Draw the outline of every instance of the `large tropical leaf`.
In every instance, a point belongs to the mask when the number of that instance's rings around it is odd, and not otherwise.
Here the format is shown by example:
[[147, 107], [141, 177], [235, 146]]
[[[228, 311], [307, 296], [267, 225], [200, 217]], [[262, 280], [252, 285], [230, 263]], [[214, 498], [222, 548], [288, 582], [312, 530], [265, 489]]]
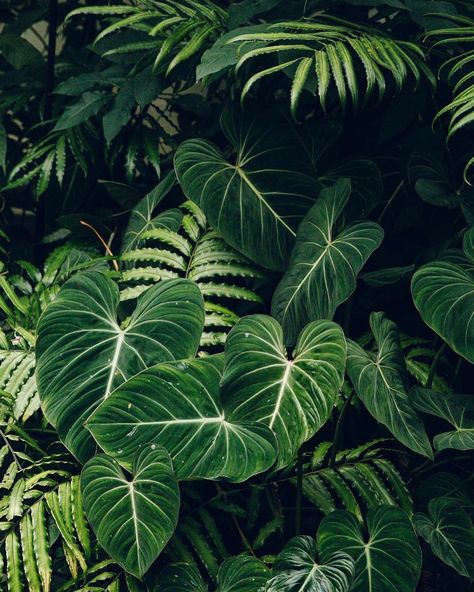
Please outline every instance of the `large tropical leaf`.
[[447, 498], [436, 498], [431, 500], [428, 506], [429, 515], [419, 513], [415, 515], [415, 524], [417, 532], [429, 543], [434, 554], [461, 574], [474, 580], [474, 526], [469, 516], [455, 499]]
[[420, 313], [425, 323], [446, 341], [453, 350], [474, 364], [474, 276], [469, 269], [464, 269], [460, 266], [449, 262], [438, 261], [422, 266], [414, 275], [412, 281], [412, 293], [415, 305]]
[[255, 557], [240, 555], [227, 559], [221, 566], [218, 573], [218, 585], [217, 592], [262, 592], [271, 572], [264, 563]]
[[103, 450], [116, 458], [126, 467], [130, 467], [136, 451], [150, 443], [164, 446], [170, 453], [177, 476], [181, 479], [226, 477], [234, 481], [242, 481], [257, 473], [264, 471], [273, 464], [276, 454], [274, 437], [270, 429], [254, 420], [234, 420], [231, 413], [224, 412], [220, 402], [219, 390], [223, 361], [219, 355], [207, 358], [156, 365], [134, 377], [115, 390], [99, 407], [88, 421], [87, 426]]
[[286, 343], [293, 344], [299, 332], [308, 322], [318, 319], [332, 319], [336, 308], [350, 296], [356, 287], [357, 275], [371, 254], [382, 243], [383, 231], [378, 224], [371, 222], [358, 222], [351, 224], [338, 234], [336, 224], [350, 196], [350, 182], [346, 179], [341, 179], [331, 187], [323, 190], [317, 202], [300, 225], [288, 270], [275, 291], [272, 302], [272, 314], [283, 326]]
[[221, 121], [222, 129], [235, 150], [235, 159], [229, 161], [216, 146], [205, 140], [187, 140], [176, 150], [175, 165], [178, 179], [186, 195], [203, 210], [210, 225], [216, 229], [229, 244], [259, 264], [270, 269], [281, 270], [285, 269], [294, 241], [297, 226], [314, 202], [320, 184], [310, 175], [312, 171], [309, 159], [295, 133], [282, 119], [276, 122], [261, 115], [253, 116], [244, 113], [236, 116], [229, 110], [225, 110]]
[[301, 332], [290, 360], [284, 345], [282, 329], [276, 320], [264, 315], [253, 315], [241, 319], [228, 335], [225, 351], [225, 366], [222, 387], [223, 404], [234, 420], [263, 422], [275, 432], [279, 449], [278, 467], [286, 466], [292, 460], [301, 444], [314, 435], [329, 417], [343, 379], [346, 347], [344, 335], [340, 327], [331, 321], [316, 321], [310, 324]]
[[438, 434], [434, 437], [433, 442], [436, 450], [452, 449], [463, 450], [469, 450], [474, 449], [474, 397], [471, 395], [466, 395], [439, 393], [419, 387], [414, 387], [411, 392], [414, 406], [421, 411], [441, 418], [452, 424], [454, 430]]
[[187, 358], [195, 355], [203, 328], [204, 314], [202, 297], [196, 285], [188, 280], [170, 280], [156, 285], [141, 296], [135, 310], [125, 326], [117, 321], [117, 310], [119, 302], [119, 291], [117, 285], [101, 272], [87, 272], [77, 275], [64, 284], [57, 297], [45, 312], [39, 323], [37, 350], [37, 382], [44, 414], [57, 430], [61, 439], [80, 461], [86, 461], [95, 450], [93, 439], [83, 425], [94, 409], [121, 383], [156, 362]]
[[142, 449], [134, 460], [131, 479], [126, 476], [116, 461], [103, 454], [95, 456], [84, 465], [81, 477], [81, 481], [85, 511], [98, 540], [110, 556], [123, 566], [128, 572], [140, 577], [144, 574], [162, 550], [173, 533], [177, 523], [180, 502], [177, 481], [173, 471], [169, 455], [165, 449], [152, 445]]
[[[240, 555], [225, 560], [220, 567], [217, 577], [217, 592], [262, 592], [270, 574], [268, 567], [261, 561], [255, 557]], [[192, 564], [181, 563], [167, 566], [160, 574], [157, 592], [208, 592], [208, 588], [199, 572]]]
[[326, 554], [319, 559], [315, 540], [309, 536], [298, 536], [289, 541], [279, 555], [273, 567], [272, 576], [267, 585], [266, 592], [349, 592], [354, 573], [354, 561], [348, 554], [339, 552], [331, 554]]
[[350, 592], [414, 592], [417, 585], [421, 569], [421, 553], [418, 541], [408, 516], [400, 509], [392, 506], [381, 506], [368, 512], [366, 520], [368, 536], [365, 535], [359, 522], [352, 514], [343, 510], [334, 512], [323, 519], [318, 529], [317, 538], [321, 553], [346, 552], [355, 560], [355, 580]]
[[348, 349], [347, 372], [358, 396], [375, 419], [384, 424], [399, 441], [412, 450], [432, 458], [432, 449], [422, 421], [417, 414], [409, 399], [405, 361], [401, 350], [398, 330], [394, 322], [386, 318], [384, 313], [371, 313], [370, 320], [370, 326], [377, 345], [377, 353], [366, 351], [353, 341], [348, 340]]

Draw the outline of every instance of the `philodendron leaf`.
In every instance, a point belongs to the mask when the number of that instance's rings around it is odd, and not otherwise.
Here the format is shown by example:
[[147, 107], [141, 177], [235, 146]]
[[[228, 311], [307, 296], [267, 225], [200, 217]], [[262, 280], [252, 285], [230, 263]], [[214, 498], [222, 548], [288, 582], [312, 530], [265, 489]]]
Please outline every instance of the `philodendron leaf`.
[[415, 407], [422, 412], [442, 418], [452, 424], [454, 430], [438, 434], [434, 437], [433, 442], [435, 449], [440, 451], [446, 449], [469, 450], [474, 449], [474, 397], [471, 395], [466, 395], [439, 393], [419, 387], [414, 387], [411, 391], [411, 398]]
[[415, 592], [421, 569], [421, 553], [418, 541], [409, 518], [401, 509], [391, 506], [381, 506], [368, 512], [366, 520], [368, 535], [365, 535], [360, 524], [353, 514], [343, 510], [331, 513], [322, 520], [317, 533], [318, 546], [323, 554], [342, 552], [348, 553], [355, 561], [355, 579], [350, 592]]
[[165, 449], [152, 444], [139, 452], [134, 460], [131, 478], [126, 476], [116, 461], [104, 454], [96, 455], [84, 465], [81, 476], [84, 507], [88, 518], [100, 544], [114, 560], [123, 566], [126, 571], [138, 577], [142, 576], [160, 553], [173, 533], [177, 523], [180, 502], [177, 481], [173, 471], [169, 455]]
[[240, 555], [235, 557], [232, 557], [223, 562], [218, 573], [218, 585], [217, 592], [262, 592], [270, 575], [270, 570], [264, 563], [255, 557]]
[[95, 408], [121, 383], [156, 362], [192, 357], [196, 353], [203, 328], [204, 308], [199, 288], [191, 281], [178, 279], [161, 282], [148, 290], [138, 299], [137, 306], [126, 326], [122, 327], [117, 320], [119, 293], [117, 285], [101, 272], [84, 272], [67, 281], [41, 318], [38, 329], [37, 354], [37, 375], [38, 389], [45, 416], [57, 430], [62, 441], [82, 463], [94, 453], [95, 443], [83, 425]]
[[354, 561], [348, 554], [339, 552], [322, 555], [320, 561], [315, 540], [309, 536], [297, 536], [289, 541], [279, 555], [273, 567], [272, 576], [267, 585], [266, 592], [349, 592], [354, 574]]
[[446, 341], [452, 349], [472, 363], [474, 363], [474, 275], [471, 271], [453, 263], [438, 261], [422, 266], [414, 275], [412, 281], [412, 293], [415, 305], [425, 323]]
[[[217, 592], [262, 592], [270, 574], [268, 567], [257, 558], [244, 555], [239, 555], [225, 560], [220, 567], [217, 579]], [[160, 573], [157, 592], [208, 592], [208, 588], [197, 569], [191, 564], [180, 563], [168, 566]]]
[[410, 401], [408, 393], [406, 366], [400, 345], [399, 333], [396, 324], [385, 317], [384, 313], [378, 312], [370, 315], [370, 326], [378, 348], [376, 353], [366, 351], [353, 341], [348, 340], [347, 372], [358, 396], [375, 419], [386, 426], [397, 439], [410, 449], [425, 456], [432, 457], [432, 449], [424, 425]]
[[470, 260], [474, 262], [474, 227], [472, 227], [465, 232], [463, 239], [463, 249], [464, 253]]
[[345, 339], [341, 327], [330, 321], [314, 321], [301, 332], [290, 360], [284, 345], [282, 328], [274, 318], [263, 315], [252, 315], [239, 320], [227, 337], [225, 349], [225, 365], [222, 386], [223, 405], [234, 421], [257, 421], [266, 424], [274, 431], [278, 444], [278, 468], [287, 465], [295, 456], [301, 444], [313, 436], [326, 421], [330, 415], [343, 379], [346, 355]]
[[336, 224], [350, 196], [350, 181], [342, 178], [332, 186], [323, 190], [317, 202], [311, 209], [299, 227], [294, 248], [288, 269], [275, 292], [272, 301], [272, 314], [283, 326], [286, 343], [293, 344], [299, 332], [308, 322], [318, 319], [332, 319], [337, 307], [348, 298], [356, 288], [357, 275], [371, 254], [382, 243], [383, 231], [379, 225], [373, 222], [354, 222], [338, 233], [336, 229]]
[[434, 554], [438, 556], [441, 560], [452, 567], [462, 575], [474, 581], [474, 526], [469, 516], [455, 499], [447, 498], [436, 498], [431, 500], [428, 506], [429, 515], [417, 513], [414, 519], [417, 532], [429, 543]]
[[229, 161], [216, 146], [205, 140], [188, 140], [181, 144], [176, 153], [175, 166], [177, 176], [185, 194], [202, 209], [208, 221], [230, 245], [264, 267], [275, 270], [285, 270], [293, 244], [298, 224], [314, 202], [320, 184], [311, 175], [311, 166], [307, 155], [292, 129], [283, 120], [276, 125], [260, 114], [255, 116], [240, 112], [236, 118], [231, 110], [226, 110], [220, 120], [223, 131], [235, 150], [235, 160]]
[[160, 573], [156, 592], [208, 592], [208, 588], [203, 579], [199, 571], [195, 565], [186, 563], [177, 563], [166, 566]]
[[221, 407], [219, 392], [223, 361], [219, 355], [205, 358], [156, 365], [134, 377], [115, 390], [99, 407], [87, 422], [87, 426], [103, 450], [115, 458], [126, 467], [130, 466], [137, 450], [151, 443], [164, 446], [170, 453], [177, 476], [181, 479], [202, 478], [215, 479], [221, 476], [239, 482], [267, 469], [274, 463], [276, 455], [275, 439], [270, 429], [256, 420], [236, 420]]

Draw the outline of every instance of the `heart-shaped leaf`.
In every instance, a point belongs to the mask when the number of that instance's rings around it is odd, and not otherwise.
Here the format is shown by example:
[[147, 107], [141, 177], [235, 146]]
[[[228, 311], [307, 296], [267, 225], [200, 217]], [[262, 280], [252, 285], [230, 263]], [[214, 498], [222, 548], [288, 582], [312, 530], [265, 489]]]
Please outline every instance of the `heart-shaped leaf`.
[[218, 573], [218, 585], [217, 592], [262, 592], [271, 572], [264, 563], [255, 557], [240, 555], [232, 557], [223, 562]]
[[225, 350], [225, 366], [222, 387], [223, 405], [235, 421], [259, 421], [269, 426], [276, 434], [279, 452], [278, 467], [284, 467], [294, 458], [300, 445], [314, 435], [327, 420], [330, 415], [343, 379], [346, 354], [345, 340], [341, 327], [330, 321], [316, 321], [308, 325], [301, 333], [291, 359], [288, 359], [283, 340], [283, 332], [277, 321], [265, 315], [253, 315], [241, 319], [228, 334]]
[[173, 533], [177, 523], [179, 508], [179, 491], [169, 455], [165, 449], [152, 445], [142, 449], [134, 460], [131, 481], [124, 473], [116, 461], [103, 454], [98, 455], [89, 460], [83, 467], [81, 479], [84, 507], [88, 518], [100, 544], [114, 560], [121, 564], [126, 571], [138, 577], [142, 576], [160, 553]]
[[434, 498], [428, 505], [429, 516], [420, 512], [415, 515], [415, 524], [417, 532], [429, 543], [434, 553], [444, 562], [463, 575], [474, 581], [474, 526], [469, 516], [456, 500], [448, 498]]
[[[244, 555], [240, 555], [225, 560], [220, 567], [217, 579], [217, 592], [262, 592], [270, 574], [268, 567], [257, 558]], [[157, 592], [208, 592], [208, 588], [196, 567], [190, 564], [181, 563], [167, 566], [160, 574]]]
[[469, 450], [474, 449], [474, 397], [470, 395], [464, 395], [440, 393], [419, 387], [414, 387], [411, 392], [413, 404], [418, 410], [441, 418], [452, 424], [455, 429], [454, 430], [438, 434], [434, 437], [433, 442], [436, 450], [452, 449], [463, 450]]
[[161, 572], [159, 576], [156, 592], [208, 592], [208, 588], [195, 564], [181, 563], [167, 565]]
[[421, 569], [421, 553], [418, 541], [408, 516], [400, 509], [392, 506], [381, 506], [368, 512], [366, 521], [368, 536], [364, 535], [361, 525], [351, 513], [342, 510], [331, 513], [322, 520], [317, 533], [318, 543], [321, 553], [346, 552], [355, 560], [355, 580], [350, 592], [415, 592]]
[[410, 449], [426, 456], [432, 457], [432, 449], [422, 421], [418, 416], [410, 401], [408, 393], [407, 374], [404, 358], [401, 350], [398, 330], [395, 323], [385, 317], [384, 313], [371, 313], [370, 320], [370, 326], [378, 348], [376, 353], [368, 352], [363, 349], [355, 342], [348, 340], [347, 372], [357, 394], [374, 418], [385, 425], [397, 439]]
[[125, 328], [118, 323], [119, 289], [112, 280], [100, 272], [84, 272], [67, 281], [41, 318], [38, 330], [37, 353], [37, 373], [38, 389], [45, 415], [56, 429], [65, 444], [82, 463], [94, 453], [95, 445], [84, 424], [94, 409], [121, 383], [149, 366], [158, 362], [195, 356], [203, 328], [204, 312], [202, 297], [198, 287], [191, 281], [178, 279], [161, 282], [148, 290], [139, 298], [137, 306]]
[[272, 301], [272, 314], [283, 326], [286, 343], [293, 344], [299, 332], [308, 322], [318, 319], [332, 319], [337, 307], [348, 298], [356, 288], [357, 275], [371, 254], [382, 243], [383, 231], [378, 224], [371, 222], [358, 222], [351, 224], [338, 234], [336, 224], [350, 196], [350, 182], [346, 179], [341, 179], [332, 186], [322, 191], [317, 202], [311, 209], [299, 227], [289, 267], [274, 294]]
[[320, 184], [310, 175], [312, 171], [308, 156], [292, 128], [283, 120], [271, 122], [260, 113], [257, 117], [243, 112], [236, 118], [231, 110], [225, 110], [221, 120], [222, 130], [236, 151], [235, 161], [228, 161], [217, 147], [205, 140], [188, 140], [181, 144], [176, 153], [175, 166], [178, 179], [185, 194], [202, 209], [208, 221], [229, 244], [259, 264], [270, 269], [281, 270], [285, 269], [293, 244], [298, 224], [314, 202]]
[[273, 567], [272, 576], [267, 585], [266, 592], [349, 592], [354, 572], [354, 561], [347, 553], [324, 554], [319, 561], [315, 540], [308, 536], [298, 536], [289, 541], [279, 555]]
[[438, 261], [422, 266], [414, 275], [412, 281], [412, 293], [415, 305], [426, 324], [445, 340], [452, 349], [474, 364], [474, 276], [471, 271], [460, 266], [447, 262]]
[[170, 453], [177, 476], [181, 479], [225, 477], [233, 481], [242, 481], [269, 468], [274, 463], [276, 455], [276, 443], [271, 430], [254, 419], [248, 420], [235, 419], [229, 414], [224, 412], [220, 402], [219, 391], [223, 362], [219, 355], [202, 359], [162, 364], [150, 368], [131, 379], [115, 390], [99, 407], [87, 422], [87, 426], [103, 450], [118, 460], [124, 466], [129, 467], [137, 450], [151, 443], [164, 446]]

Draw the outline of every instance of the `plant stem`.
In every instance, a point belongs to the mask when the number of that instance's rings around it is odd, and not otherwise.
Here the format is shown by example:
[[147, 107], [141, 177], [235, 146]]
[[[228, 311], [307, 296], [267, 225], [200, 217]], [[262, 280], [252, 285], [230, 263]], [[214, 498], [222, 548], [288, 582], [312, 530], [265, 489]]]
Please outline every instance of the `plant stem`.
[[448, 345], [444, 342], [438, 350], [433, 358], [428, 377], [425, 385], [427, 389], [431, 389], [435, 375], [438, 364], [441, 357]]
[[296, 487], [295, 522], [295, 535], [299, 535], [301, 531], [302, 499], [303, 473], [303, 454], [301, 448], [298, 452], [297, 467], [297, 483]]
[[333, 444], [331, 450], [331, 455], [328, 464], [328, 468], [333, 468], [335, 463], [336, 457], [339, 447], [342, 431], [342, 427], [344, 418], [353, 396], [354, 390], [350, 395], [345, 401], [337, 421], [335, 431]]

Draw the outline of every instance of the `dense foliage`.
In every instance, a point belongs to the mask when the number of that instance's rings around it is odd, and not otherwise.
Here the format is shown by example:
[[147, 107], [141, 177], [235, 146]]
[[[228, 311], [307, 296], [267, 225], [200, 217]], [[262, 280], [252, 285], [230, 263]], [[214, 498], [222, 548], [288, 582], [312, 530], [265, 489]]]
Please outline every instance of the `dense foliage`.
[[12, 592], [304, 592], [447, 592], [474, 589], [474, 500], [472, 452], [474, 445], [474, 259], [474, 4], [468, 0], [138, 0], [112, 4], [80, 0], [11, 0], [1, 6], [0, 45], [0, 589]]

